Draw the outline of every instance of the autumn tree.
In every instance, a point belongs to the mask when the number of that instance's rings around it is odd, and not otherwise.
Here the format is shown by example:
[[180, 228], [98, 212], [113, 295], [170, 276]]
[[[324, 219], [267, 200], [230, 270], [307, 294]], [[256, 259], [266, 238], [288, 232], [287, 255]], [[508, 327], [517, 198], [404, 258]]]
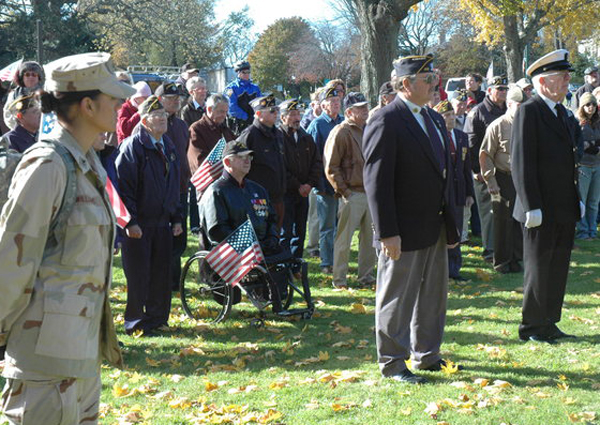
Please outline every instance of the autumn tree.
[[112, 52], [116, 62], [120, 64], [149, 64], [178, 66], [191, 60], [199, 66], [206, 66], [215, 63], [219, 57], [219, 48], [216, 40], [217, 28], [214, 22], [213, 2], [209, 0], [172, 0], [165, 2], [157, 0], [80, 0], [80, 7], [92, 24], [100, 39], [98, 47]]
[[447, 32], [449, 26], [448, 19], [445, 13], [445, 9], [442, 4], [444, 0], [425, 0], [409, 10], [407, 17], [401, 21], [398, 40], [399, 50], [400, 55], [423, 55], [429, 53], [433, 47], [437, 45]]
[[417, 4], [422, 0], [333, 0], [333, 4], [337, 6], [351, 22], [356, 23], [361, 35], [361, 90], [373, 105], [377, 102], [378, 90], [382, 83], [389, 80], [393, 61], [398, 55], [398, 38], [400, 27], [400, 22], [407, 16], [409, 9]]
[[589, 24], [597, 21], [600, 17], [600, 0], [538, 0], [534, 1], [520, 0], [460, 0], [460, 4], [464, 11], [471, 17], [471, 21], [478, 31], [476, 40], [484, 42], [492, 46], [503, 46], [509, 80], [514, 81], [523, 76], [522, 64], [526, 47], [531, 45], [536, 41], [541, 30], [559, 31], [581, 37], [590, 32], [598, 26]]
[[300, 51], [302, 46], [318, 45], [318, 42], [308, 22], [299, 17], [278, 19], [262, 33], [247, 58], [252, 66], [253, 77], [264, 91], [274, 90], [280, 84], [284, 90], [295, 84], [299, 76], [294, 75], [291, 60]]

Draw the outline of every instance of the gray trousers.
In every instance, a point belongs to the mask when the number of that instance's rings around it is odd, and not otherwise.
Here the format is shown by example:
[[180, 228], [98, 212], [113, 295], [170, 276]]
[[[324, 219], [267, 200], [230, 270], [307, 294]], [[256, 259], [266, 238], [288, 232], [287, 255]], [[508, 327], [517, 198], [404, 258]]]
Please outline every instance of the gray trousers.
[[493, 233], [493, 228], [492, 205], [491, 196], [488, 190], [486, 182], [482, 183], [474, 180], [474, 190], [481, 224], [482, 244], [484, 249], [491, 252], [494, 250]]
[[425, 369], [440, 360], [440, 349], [445, 323], [448, 286], [448, 261], [445, 229], [443, 227], [436, 244], [424, 249], [402, 253], [399, 260], [393, 261], [381, 252], [379, 254], [376, 296], [376, 341], [379, 367], [384, 377], [395, 375], [406, 369], [405, 361], [412, 355], [412, 367], [418, 369]]
[[313, 188], [310, 192], [309, 196], [308, 225], [308, 240], [306, 248], [306, 251], [310, 253], [319, 250], [319, 222], [317, 210], [317, 205], [316, 194]]

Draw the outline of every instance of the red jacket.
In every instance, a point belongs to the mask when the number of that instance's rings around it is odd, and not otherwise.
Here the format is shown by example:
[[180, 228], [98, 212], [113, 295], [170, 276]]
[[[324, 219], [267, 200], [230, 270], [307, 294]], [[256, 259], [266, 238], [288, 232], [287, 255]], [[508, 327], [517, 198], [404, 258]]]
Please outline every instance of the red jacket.
[[127, 99], [118, 112], [117, 124], [117, 128], [116, 130], [118, 142], [119, 144], [125, 139], [131, 135], [134, 128], [140, 121], [140, 116], [138, 112], [136, 107], [132, 105], [130, 99]]

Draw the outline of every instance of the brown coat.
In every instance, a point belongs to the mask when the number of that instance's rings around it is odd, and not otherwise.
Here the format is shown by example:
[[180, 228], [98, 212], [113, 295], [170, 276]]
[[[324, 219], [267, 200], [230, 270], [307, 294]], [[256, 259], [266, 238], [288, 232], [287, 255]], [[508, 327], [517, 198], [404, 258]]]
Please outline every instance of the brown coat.
[[209, 154], [219, 140], [224, 137], [227, 142], [235, 139], [235, 135], [224, 125], [216, 125], [205, 113], [202, 118], [191, 125], [189, 129], [190, 137], [190, 142], [188, 147], [187, 156], [191, 174], [193, 175], [204, 160]]
[[324, 160], [325, 174], [335, 191], [336, 196], [341, 196], [345, 197], [349, 196], [351, 191], [364, 192], [363, 179], [364, 158], [362, 152], [362, 143], [363, 129], [347, 119], [332, 129], [325, 144], [323, 162]]

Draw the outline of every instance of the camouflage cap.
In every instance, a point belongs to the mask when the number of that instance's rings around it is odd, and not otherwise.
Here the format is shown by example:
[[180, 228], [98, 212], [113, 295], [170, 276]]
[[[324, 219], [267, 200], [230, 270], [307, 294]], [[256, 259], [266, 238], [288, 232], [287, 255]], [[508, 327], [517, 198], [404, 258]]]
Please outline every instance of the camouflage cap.
[[45, 71], [47, 78], [45, 84], [45, 90], [49, 92], [77, 92], [98, 90], [103, 93], [116, 98], [126, 99], [134, 94], [135, 90], [129, 85], [118, 80], [115, 73], [110, 54], [101, 52], [95, 53], [87, 53], [69, 56], [51, 62], [45, 66]]

